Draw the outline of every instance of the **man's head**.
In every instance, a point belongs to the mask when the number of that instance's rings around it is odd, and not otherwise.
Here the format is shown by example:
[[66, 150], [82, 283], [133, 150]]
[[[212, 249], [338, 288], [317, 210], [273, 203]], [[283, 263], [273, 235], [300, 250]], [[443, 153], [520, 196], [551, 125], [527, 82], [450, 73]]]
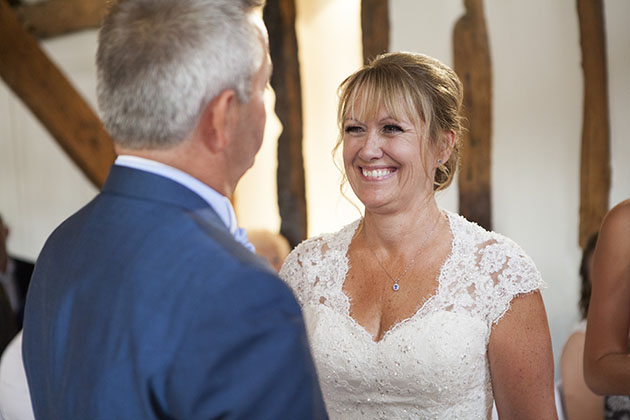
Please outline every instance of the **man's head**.
[[225, 90], [233, 90], [239, 103], [248, 104], [253, 90], [253, 79], [268, 55], [266, 48], [266, 31], [263, 35], [265, 42], [261, 42], [261, 30], [264, 26], [255, 14], [255, 8], [263, 6], [264, 0], [121, 0], [113, 7], [100, 30], [97, 57], [98, 79], [98, 100], [105, 126], [118, 144], [128, 150], [148, 149], [153, 150], [168, 149], [188, 139], [209, 103]]

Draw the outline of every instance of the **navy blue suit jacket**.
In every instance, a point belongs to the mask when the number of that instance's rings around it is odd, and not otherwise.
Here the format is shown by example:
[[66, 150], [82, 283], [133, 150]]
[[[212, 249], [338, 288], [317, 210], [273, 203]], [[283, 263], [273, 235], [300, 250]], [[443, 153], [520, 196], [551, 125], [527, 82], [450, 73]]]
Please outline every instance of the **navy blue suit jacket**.
[[164, 177], [129, 168], [114, 166], [101, 193], [54, 231], [39, 256], [28, 294], [24, 323], [23, 354], [36, 418], [49, 419], [302, 419], [326, 418], [299, 308], [289, 288], [254, 255], [235, 241], [206, 202], [192, 191]]

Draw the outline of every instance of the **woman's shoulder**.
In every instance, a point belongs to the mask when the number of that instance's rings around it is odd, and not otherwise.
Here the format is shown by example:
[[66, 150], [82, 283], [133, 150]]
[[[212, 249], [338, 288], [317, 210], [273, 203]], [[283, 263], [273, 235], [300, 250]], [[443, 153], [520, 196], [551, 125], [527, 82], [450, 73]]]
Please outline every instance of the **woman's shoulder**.
[[563, 347], [561, 358], [564, 359], [568, 357], [564, 354], [573, 354], [576, 349], [583, 353], [584, 342], [586, 327], [586, 320], [582, 320], [574, 325], [569, 334], [567, 338]]
[[598, 253], [597, 249], [601, 248], [603, 253], [607, 253], [610, 255], [630, 256], [630, 198], [619, 203], [609, 210], [605, 216], [602, 222], [600, 233], [596, 250], [596, 254]]
[[609, 230], [620, 233], [627, 233], [630, 228], [630, 198], [619, 203], [609, 210], [605, 217], [603, 221], [603, 227], [608, 227]]
[[318, 283], [322, 278], [327, 280], [323, 283], [331, 282], [347, 265], [347, 249], [359, 223], [358, 219], [336, 232], [318, 235], [310, 238], [301, 243], [288, 255], [279, 273], [280, 277], [291, 286], [301, 304], [309, 300], [312, 293], [312, 286]]
[[449, 218], [454, 237], [459, 241], [467, 242], [471, 245], [476, 245], [477, 249], [481, 250], [488, 246], [492, 246], [495, 249], [503, 249], [507, 251], [514, 251], [525, 256], [526, 254], [522, 247], [510, 238], [498, 232], [488, 230], [474, 222], [467, 219], [463, 216], [456, 213], [445, 212]]
[[336, 232], [317, 235], [307, 239], [302, 242], [295, 247], [286, 258], [281, 270], [281, 274], [289, 270], [305, 271], [306, 270], [316, 269], [322, 262], [327, 261], [333, 256], [345, 257], [349, 245], [360, 221], [356, 220]]
[[515, 242], [503, 235], [487, 230], [457, 214], [446, 212], [450, 222], [453, 237], [452, 254], [444, 269], [445, 278], [454, 286], [446, 289], [462, 295], [462, 308], [468, 308], [482, 316], [492, 324], [497, 323], [509, 309], [514, 298], [537, 290], [544, 286], [541, 276], [532, 260]]
[[626, 199], [618, 203], [610, 210], [610, 214], [616, 214], [620, 216], [621, 217], [630, 217], [630, 199]]
[[495, 284], [522, 292], [538, 289], [544, 286], [540, 273], [531, 257], [527, 254], [521, 246], [507, 236], [484, 228], [460, 215], [452, 213], [447, 213], [451, 222], [455, 244], [454, 248], [458, 249], [463, 253], [467, 253], [471, 259], [475, 261], [480, 272], [494, 279]]
[[574, 325], [571, 331], [571, 334], [585, 334], [587, 325], [587, 319], [583, 319]]
[[335, 232], [320, 234], [309, 238], [297, 245], [291, 253], [294, 254], [306, 257], [314, 255], [321, 256], [331, 249], [341, 249], [345, 251], [349, 245], [359, 224], [360, 220], [355, 220]]

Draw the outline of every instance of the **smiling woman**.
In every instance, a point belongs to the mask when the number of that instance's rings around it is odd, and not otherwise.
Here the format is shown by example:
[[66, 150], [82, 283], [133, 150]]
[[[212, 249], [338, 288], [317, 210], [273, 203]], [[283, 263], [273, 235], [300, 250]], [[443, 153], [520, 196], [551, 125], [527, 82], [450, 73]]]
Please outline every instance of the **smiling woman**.
[[498, 234], [487, 231], [460, 216], [438, 208], [433, 191], [447, 187], [457, 166], [463, 88], [455, 73], [441, 62], [423, 54], [391, 53], [380, 56], [341, 83], [338, 116], [340, 132], [337, 148], [342, 146], [345, 174], [351, 187], [365, 207], [364, 217], [333, 234], [319, 236], [302, 243], [288, 256], [280, 275], [291, 285], [302, 306], [327, 407], [332, 419], [375, 418], [489, 418], [494, 398], [500, 416], [545, 419], [555, 419], [551, 345], [545, 312], [539, 291], [543, 281], [532, 260], [514, 242]]
[[[436, 162], [438, 158], [433, 148], [423, 150], [420, 134], [412, 121], [405, 117], [395, 118], [383, 106], [376, 116], [363, 119], [345, 118], [343, 124], [343, 157], [345, 172], [354, 192], [364, 205], [375, 210], [383, 205], [389, 208], [395, 205], [415, 205], [414, 199], [423, 199], [433, 192], [433, 183], [428, 168], [432, 168], [430, 162]], [[448, 148], [443, 154], [449, 154], [452, 144]], [[361, 106], [357, 106], [356, 110], [361, 113]]]

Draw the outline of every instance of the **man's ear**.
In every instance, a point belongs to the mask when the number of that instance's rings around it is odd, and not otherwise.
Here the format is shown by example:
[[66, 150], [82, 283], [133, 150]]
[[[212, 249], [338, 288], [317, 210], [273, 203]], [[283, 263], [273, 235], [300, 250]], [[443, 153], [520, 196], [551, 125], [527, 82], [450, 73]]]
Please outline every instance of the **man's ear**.
[[216, 153], [226, 148], [232, 138], [232, 134], [235, 122], [234, 117], [235, 108], [238, 102], [238, 99], [234, 90], [226, 89], [219, 94], [208, 103], [202, 114], [200, 121], [200, 127], [202, 136], [204, 143], [212, 152]]

